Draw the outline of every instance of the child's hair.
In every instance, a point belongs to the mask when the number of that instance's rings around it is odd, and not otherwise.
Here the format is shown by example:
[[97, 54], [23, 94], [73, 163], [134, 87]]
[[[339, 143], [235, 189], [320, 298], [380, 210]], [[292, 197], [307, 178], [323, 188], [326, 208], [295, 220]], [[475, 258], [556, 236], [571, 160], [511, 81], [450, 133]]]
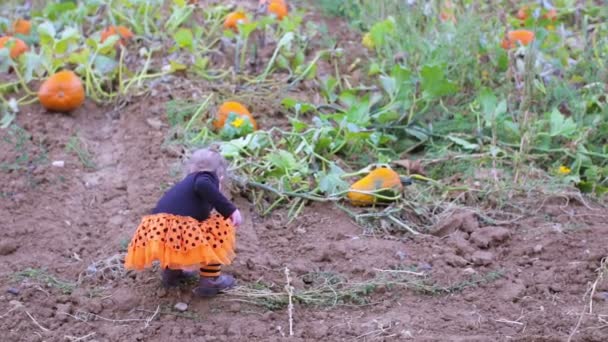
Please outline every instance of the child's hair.
[[185, 163], [185, 174], [187, 175], [196, 172], [200, 172], [204, 171], [213, 172], [221, 179], [226, 180], [228, 164], [220, 153], [212, 148], [202, 148], [204, 149], [199, 149], [193, 152]]

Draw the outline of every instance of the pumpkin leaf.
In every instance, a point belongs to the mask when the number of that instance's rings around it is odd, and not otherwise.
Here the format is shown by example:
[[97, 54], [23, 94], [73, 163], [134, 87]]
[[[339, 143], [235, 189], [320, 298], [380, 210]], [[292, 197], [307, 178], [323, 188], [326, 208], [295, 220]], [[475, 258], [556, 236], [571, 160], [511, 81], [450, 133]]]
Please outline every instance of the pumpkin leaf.
[[40, 43], [42, 44], [49, 45], [53, 45], [54, 41], [55, 41], [56, 31], [54, 26], [51, 22], [47, 21], [44, 22], [38, 26], [37, 30], [40, 38]]
[[30, 82], [33, 78], [34, 71], [42, 66], [42, 60], [40, 56], [36, 54], [30, 52], [26, 52], [23, 56], [23, 62], [25, 66], [24, 77], [26, 83]]
[[293, 170], [297, 170], [306, 165], [301, 165], [297, 161], [294, 155], [290, 152], [285, 150], [280, 149], [267, 155], [266, 158], [279, 174], [286, 174]]
[[471, 143], [463, 139], [454, 136], [448, 135], [447, 138], [453, 142], [467, 150], [473, 150], [471, 151], [478, 150], [480, 145]]
[[558, 136], [569, 137], [577, 131], [577, 126], [575, 122], [571, 118], [567, 118], [556, 108], [550, 113], [550, 136], [554, 137]]
[[329, 170], [325, 173], [319, 173], [317, 177], [319, 190], [327, 195], [335, 194], [346, 190], [349, 188], [349, 184], [341, 178], [346, 173], [334, 163], [329, 164]]
[[192, 51], [193, 45], [193, 35], [192, 30], [184, 28], [180, 28], [173, 36], [173, 37], [176, 43], [179, 48], [185, 48], [191, 51]]
[[7, 47], [0, 49], [0, 73], [7, 73], [12, 63], [12, 59], [10, 57], [10, 51]]
[[445, 66], [441, 65], [424, 65], [421, 70], [421, 86], [425, 97], [432, 99], [436, 99], [448, 95], [456, 93], [459, 89], [456, 83], [453, 82], [446, 79], [445, 72]]
[[118, 64], [114, 59], [101, 55], [97, 55], [94, 60], [93, 65], [94, 68], [97, 74], [102, 75], [107, 75], [113, 72], [117, 68]]

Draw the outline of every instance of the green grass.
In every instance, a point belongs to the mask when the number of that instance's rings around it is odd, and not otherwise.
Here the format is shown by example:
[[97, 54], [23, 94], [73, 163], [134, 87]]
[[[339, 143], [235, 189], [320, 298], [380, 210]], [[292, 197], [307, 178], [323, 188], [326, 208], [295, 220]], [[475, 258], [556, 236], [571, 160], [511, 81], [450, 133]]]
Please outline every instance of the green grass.
[[78, 135], [73, 135], [68, 141], [65, 148], [67, 152], [75, 154], [81, 163], [85, 168], [92, 169], [96, 169], [96, 164], [94, 163], [92, 154], [89, 151], [86, 145], [83, 141]]
[[77, 283], [72, 283], [58, 278], [48, 273], [48, 271], [44, 269], [32, 268], [28, 268], [24, 270], [13, 274], [13, 279], [16, 281], [31, 281], [35, 283], [49, 287], [57, 289], [65, 294], [69, 294], [77, 287]]

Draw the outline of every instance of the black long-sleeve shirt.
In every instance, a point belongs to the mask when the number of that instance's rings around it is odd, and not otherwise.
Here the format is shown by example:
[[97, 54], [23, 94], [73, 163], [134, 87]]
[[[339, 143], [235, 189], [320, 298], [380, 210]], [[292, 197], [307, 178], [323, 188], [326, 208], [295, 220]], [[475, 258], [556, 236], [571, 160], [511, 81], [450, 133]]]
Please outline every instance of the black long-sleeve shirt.
[[189, 174], [181, 181], [168, 190], [159, 201], [152, 213], [157, 214], [162, 213], [192, 217], [200, 221], [202, 221], [208, 218], [212, 209], [214, 209], [219, 213], [226, 218], [230, 217], [237, 208], [219, 191], [219, 180], [216, 174], [211, 172], [198, 172]]

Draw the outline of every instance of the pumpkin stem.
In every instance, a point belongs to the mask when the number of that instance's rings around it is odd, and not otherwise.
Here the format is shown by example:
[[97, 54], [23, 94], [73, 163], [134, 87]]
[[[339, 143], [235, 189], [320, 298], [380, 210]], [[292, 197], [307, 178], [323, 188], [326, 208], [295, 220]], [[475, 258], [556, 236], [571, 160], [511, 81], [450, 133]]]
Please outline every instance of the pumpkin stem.
[[400, 180], [402, 184], [402, 185], [406, 186], [414, 184], [413, 183], [412, 178], [404, 176], [400, 176]]

